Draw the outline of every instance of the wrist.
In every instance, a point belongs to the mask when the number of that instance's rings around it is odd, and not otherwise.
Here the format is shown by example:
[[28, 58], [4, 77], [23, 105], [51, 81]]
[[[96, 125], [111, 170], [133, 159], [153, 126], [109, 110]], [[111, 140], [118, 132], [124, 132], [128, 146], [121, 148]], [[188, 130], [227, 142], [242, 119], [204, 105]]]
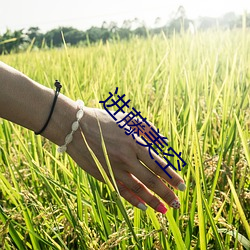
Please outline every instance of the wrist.
[[72, 123], [75, 121], [76, 117], [77, 109], [78, 111], [76, 102], [62, 94], [60, 94], [57, 101], [53, 114], [49, 123], [46, 129], [42, 134], [45, 137], [54, 143], [58, 145], [63, 145], [66, 136], [71, 130]]

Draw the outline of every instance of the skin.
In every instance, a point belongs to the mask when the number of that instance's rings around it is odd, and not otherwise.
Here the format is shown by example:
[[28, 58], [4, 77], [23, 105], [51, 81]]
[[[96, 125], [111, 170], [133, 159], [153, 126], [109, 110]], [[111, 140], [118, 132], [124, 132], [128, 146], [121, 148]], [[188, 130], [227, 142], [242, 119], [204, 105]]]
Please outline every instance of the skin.
[[[178, 199], [174, 192], [165, 184], [167, 182], [176, 189], [180, 183], [184, 183], [183, 179], [174, 171], [168, 167], [168, 171], [173, 178], [171, 180], [156, 163], [149, 156], [148, 149], [137, 144], [135, 140], [130, 136], [125, 135], [124, 130], [120, 128], [105, 110], [98, 109], [94, 108], [84, 107], [84, 115], [80, 122], [80, 128], [75, 132], [73, 141], [67, 146], [67, 152], [80, 167], [99, 180], [103, 181], [102, 177], [87, 148], [82, 137], [83, 133], [89, 145], [96, 155], [104, 168], [108, 174], [107, 168], [102, 149], [99, 129], [97, 119], [99, 120], [108, 154], [116, 181], [121, 195], [134, 206], [138, 206], [138, 204], [147, 204], [157, 211], [165, 213], [165, 206], [161, 199], [170, 206], [173, 201]], [[39, 131], [45, 122], [50, 111], [53, 98], [54, 98], [54, 90], [46, 87], [34, 81], [18, 71], [1, 62], [0, 63], [0, 117], [13, 122], [33, 131]], [[60, 146], [64, 144], [65, 137], [71, 130], [71, 125], [76, 119], [75, 117], [78, 110], [76, 102], [60, 93], [59, 95], [53, 115], [46, 129], [41, 135], [52, 142]], [[164, 167], [167, 163], [157, 155], [153, 153], [153, 157]], [[142, 143], [145, 144], [140, 137], [135, 138]], [[117, 117], [122, 119], [124, 115], [120, 113]], [[154, 195], [153, 193], [157, 194], [159, 198]]]

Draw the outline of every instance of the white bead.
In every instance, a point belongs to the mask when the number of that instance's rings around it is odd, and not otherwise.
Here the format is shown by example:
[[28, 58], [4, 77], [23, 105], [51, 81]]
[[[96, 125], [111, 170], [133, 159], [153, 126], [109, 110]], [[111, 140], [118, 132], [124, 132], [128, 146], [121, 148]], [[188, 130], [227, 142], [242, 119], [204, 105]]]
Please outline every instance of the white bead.
[[79, 128], [79, 123], [80, 122], [76, 121], [72, 124], [72, 131], [76, 132], [75, 131]]
[[62, 153], [66, 151], [67, 149], [67, 145], [72, 142], [73, 138], [73, 135], [75, 131], [79, 128], [79, 122], [83, 116], [84, 114], [83, 108], [84, 106], [84, 102], [81, 100], [77, 100], [77, 106], [79, 109], [76, 114], [76, 118], [77, 120], [73, 122], [71, 127], [72, 129], [72, 130], [65, 138], [65, 144], [59, 147], [58, 147], [57, 151], [60, 153]]
[[83, 117], [84, 113], [85, 112], [81, 109], [77, 112], [76, 117], [78, 121]]
[[81, 108], [85, 107], [84, 106], [84, 102], [81, 100], [77, 100], [76, 102], [78, 107]]
[[71, 143], [73, 139], [73, 135], [72, 134], [74, 133], [71, 133], [67, 135], [65, 139], [65, 143], [66, 145], [70, 143], [70, 141]]
[[60, 153], [62, 153], [66, 151], [67, 150], [67, 146], [66, 145], [62, 145], [64, 146], [58, 147], [57, 151]]

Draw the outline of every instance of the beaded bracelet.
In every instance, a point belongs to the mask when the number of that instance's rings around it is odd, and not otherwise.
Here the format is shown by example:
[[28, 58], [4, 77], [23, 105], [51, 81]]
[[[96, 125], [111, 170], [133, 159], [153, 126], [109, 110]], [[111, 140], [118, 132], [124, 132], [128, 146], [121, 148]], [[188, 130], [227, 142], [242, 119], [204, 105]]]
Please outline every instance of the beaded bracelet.
[[58, 147], [57, 151], [60, 153], [62, 153], [66, 151], [67, 149], [67, 145], [71, 143], [73, 139], [73, 135], [77, 130], [79, 127], [79, 122], [83, 116], [84, 114], [83, 108], [84, 106], [84, 102], [80, 100], [77, 100], [77, 106], [79, 109], [77, 113], [76, 114], [76, 118], [77, 120], [73, 122], [71, 127], [72, 131], [65, 137], [65, 141], [63, 146]]

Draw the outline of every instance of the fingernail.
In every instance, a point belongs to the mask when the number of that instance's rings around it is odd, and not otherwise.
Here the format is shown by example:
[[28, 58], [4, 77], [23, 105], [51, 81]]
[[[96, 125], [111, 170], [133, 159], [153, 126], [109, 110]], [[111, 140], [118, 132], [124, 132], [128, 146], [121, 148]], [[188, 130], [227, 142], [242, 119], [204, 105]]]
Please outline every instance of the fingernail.
[[175, 199], [175, 201], [174, 199], [170, 205], [172, 208], [179, 209], [180, 207], [180, 203], [178, 199]]
[[167, 208], [161, 203], [157, 206], [156, 211], [161, 213], [164, 214], [167, 212]]
[[183, 191], [187, 188], [186, 187], [185, 183], [181, 182], [180, 182], [177, 187], [179, 189], [177, 190]]
[[147, 206], [146, 206], [142, 203], [140, 203], [136, 206], [143, 211], [146, 211], [147, 210]]

